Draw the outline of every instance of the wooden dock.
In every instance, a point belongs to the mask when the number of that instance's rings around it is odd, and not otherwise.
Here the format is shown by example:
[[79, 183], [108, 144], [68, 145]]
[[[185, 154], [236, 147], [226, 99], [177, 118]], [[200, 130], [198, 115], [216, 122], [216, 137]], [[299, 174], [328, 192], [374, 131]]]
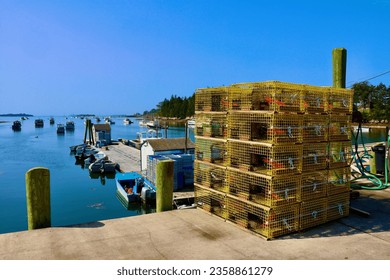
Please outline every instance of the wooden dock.
[[[103, 151], [111, 161], [118, 163], [120, 168], [120, 172], [137, 172], [142, 174], [141, 169], [140, 150], [130, 146], [128, 146], [120, 142], [101, 148], [102, 152]], [[194, 190], [182, 190], [173, 193], [173, 197], [174, 201], [183, 200], [189, 200], [194, 199]]]
[[119, 164], [120, 170], [122, 172], [141, 172], [140, 151], [136, 148], [125, 145], [119, 142], [112, 145], [106, 146], [100, 149], [108, 156], [110, 160]]

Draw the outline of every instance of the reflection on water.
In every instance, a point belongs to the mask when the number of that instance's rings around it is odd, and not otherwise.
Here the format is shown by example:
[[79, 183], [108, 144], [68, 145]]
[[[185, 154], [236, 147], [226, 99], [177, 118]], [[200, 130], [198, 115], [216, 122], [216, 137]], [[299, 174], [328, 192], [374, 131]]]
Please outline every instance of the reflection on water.
[[[360, 135], [358, 135], [358, 139], [357, 143], [360, 144], [362, 144], [362, 140], [366, 145], [366, 143], [370, 143], [386, 141], [387, 137], [386, 132], [386, 128], [373, 128], [368, 132], [364, 132]], [[355, 137], [357, 136], [357, 132], [355, 130], [354, 133], [354, 137], [352, 137], [352, 142], [354, 145], [355, 141]]]

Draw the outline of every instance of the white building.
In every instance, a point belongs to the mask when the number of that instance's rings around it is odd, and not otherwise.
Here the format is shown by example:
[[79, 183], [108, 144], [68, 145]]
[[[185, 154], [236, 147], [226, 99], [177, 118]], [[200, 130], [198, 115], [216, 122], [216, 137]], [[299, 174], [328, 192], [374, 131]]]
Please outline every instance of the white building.
[[194, 154], [195, 149], [195, 145], [190, 139], [182, 138], [164, 138], [160, 139], [150, 139], [146, 140], [144, 144], [141, 147], [141, 170], [147, 170], [147, 160], [149, 155], [163, 155], [183, 153], [187, 150], [187, 153]]

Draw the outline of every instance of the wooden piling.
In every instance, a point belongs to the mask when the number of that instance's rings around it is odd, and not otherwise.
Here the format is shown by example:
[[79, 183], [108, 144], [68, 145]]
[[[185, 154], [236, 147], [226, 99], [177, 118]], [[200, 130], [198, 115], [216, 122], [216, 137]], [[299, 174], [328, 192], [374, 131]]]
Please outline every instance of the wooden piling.
[[50, 193], [50, 173], [49, 169], [41, 167], [37, 167], [31, 169], [27, 171], [26, 176], [26, 192], [27, 206], [28, 226], [28, 230], [43, 228], [51, 226], [51, 216]]
[[346, 68], [347, 50], [344, 48], [336, 48], [332, 50], [333, 71], [333, 87], [340, 88], [345, 88], [346, 84]]
[[173, 200], [173, 190], [174, 168], [174, 160], [165, 160], [157, 162], [156, 171], [156, 187], [157, 191], [156, 196], [156, 212], [160, 212], [172, 210]]

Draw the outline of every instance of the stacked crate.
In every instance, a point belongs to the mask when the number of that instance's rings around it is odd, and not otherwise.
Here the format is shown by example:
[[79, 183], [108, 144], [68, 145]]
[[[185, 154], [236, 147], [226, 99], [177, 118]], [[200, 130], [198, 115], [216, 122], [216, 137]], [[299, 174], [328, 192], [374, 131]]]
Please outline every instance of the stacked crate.
[[[278, 82], [263, 82], [237, 84], [227, 87], [200, 89], [195, 93], [196, 119], [196, 132], [194, 176], [196, 201], [199, 207], [222, 218], [260, 234], [268, 239], [326, 222], [328, 209], [333, 209], [331, 220], [348, 214], [346, 195], [349, 178], [347, 164], [350, 157], [348, 150], [350, 138], [343, 136], [344, 131], [349, 131], [350, 105], [352, 102], [352, 94], [349, 90], [338, 91], [339, 96], [331, 98], [331, 88], [327, 88]], [[335, 127], [333, 131], [329, 130], [333, 120]]]

